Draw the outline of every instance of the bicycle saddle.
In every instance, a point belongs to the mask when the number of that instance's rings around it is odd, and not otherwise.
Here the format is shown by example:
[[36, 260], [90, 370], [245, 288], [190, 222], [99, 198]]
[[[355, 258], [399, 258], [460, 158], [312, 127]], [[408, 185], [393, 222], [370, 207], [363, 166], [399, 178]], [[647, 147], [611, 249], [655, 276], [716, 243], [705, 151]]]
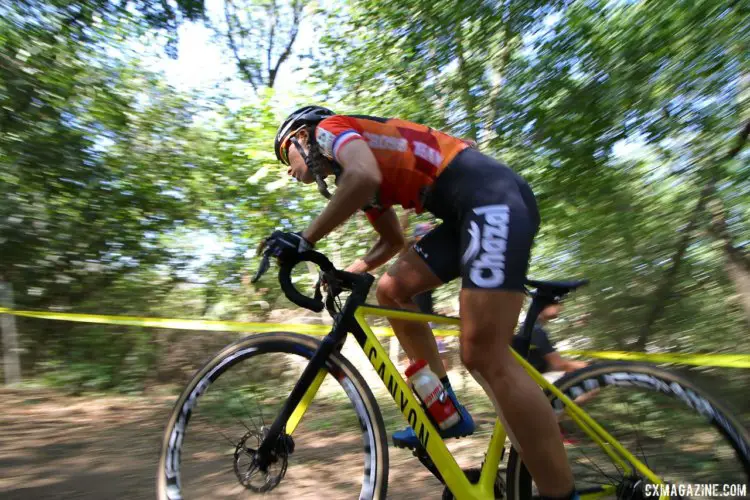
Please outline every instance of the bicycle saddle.
[[589, 283], [588, 279], [574, 280], [553, 281], [533, 280], [526, 279], [526, 284], [537, 289], [536, 294], [544, 296], [561, 297], [576, 289]]

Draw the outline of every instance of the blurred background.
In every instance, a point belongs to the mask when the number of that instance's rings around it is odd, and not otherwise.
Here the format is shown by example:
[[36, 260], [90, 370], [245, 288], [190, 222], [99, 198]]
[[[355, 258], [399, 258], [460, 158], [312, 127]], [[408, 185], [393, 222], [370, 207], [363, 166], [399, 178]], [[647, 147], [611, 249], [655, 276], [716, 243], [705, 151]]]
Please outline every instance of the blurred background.
[[[538, 278], [590, 278], [591, 285], [578, 291], [551, 327], [552, 340], [572, 348], [648, 352], [747, 353], [750, 329], [750, 148], [743, 148], [750, 130], [750, 14], [747, 3], [715, 0], [583, 0], [579, 1], [351, 0], [0, 0], [0, 306], [29, 310], [182, 318], [319, 323], [326, 318], [293, 308], [270, 276], [254, 286], [248, 282], [257, 265], [254, 248], [274, 229], [301, 230], [325, 204], [315, 187], [295, 184], [275, 160], [272, 141], [278, 124], [297, 106], [316, 102], [340, 112], [404, 118], [476, 140], [481, 150], [501, 160], [528, 179], [539, 200], [542, 220], [529, 275]], [[0, 437], [0, 496], [100, 498], [119, 480], [122, 499], [151, 497], [159, 437], [176, 394], [199, 365], [237, 335], [52, 321], [15, 317], [22, 383], [0, 390], [0, 427], [10, 430]], [[748, 421], [750, 372], [739, 368], [682, 368], [690, 377], [713, 389]], [[318, 246], [340, 267], [363, 255], [376, 240], [364, 216], [359, 214]], [[435, 292], [436, 311], [457, 314], [457, 282]], [[105, 454], [119, 445], [128, 451], [129, 468]], [[407, 231], [430, 217], [400, 213]], [[457, 343], [449, 338], [445, 355], [458, 370]], [[300, 285], [312, 285], [315, 275], [299, 275]], [[394, 411], [392, 428], [404, 425]], [[61, 470], [87, 470], [81, 477]]]

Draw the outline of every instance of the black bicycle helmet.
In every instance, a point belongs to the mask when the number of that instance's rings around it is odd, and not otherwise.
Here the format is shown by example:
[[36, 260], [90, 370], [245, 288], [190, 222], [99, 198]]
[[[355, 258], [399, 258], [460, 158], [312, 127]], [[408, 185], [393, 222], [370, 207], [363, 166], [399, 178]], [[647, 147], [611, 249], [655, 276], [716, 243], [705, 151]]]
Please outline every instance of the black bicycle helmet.
[[275, 152], [277, 159], [283, 163], [289, 166], [288, 156], [286, 153], [282, 155], [282, 151], [287, 152], [289, 145], [289, 138], [303, 126], [315, 125], [327, 117], [335, 115], [335, 113], [329, 109], [319, 106], [312, 105], [303, 107], [291, 113], [281, 125], [277, 131], [274, 144]]

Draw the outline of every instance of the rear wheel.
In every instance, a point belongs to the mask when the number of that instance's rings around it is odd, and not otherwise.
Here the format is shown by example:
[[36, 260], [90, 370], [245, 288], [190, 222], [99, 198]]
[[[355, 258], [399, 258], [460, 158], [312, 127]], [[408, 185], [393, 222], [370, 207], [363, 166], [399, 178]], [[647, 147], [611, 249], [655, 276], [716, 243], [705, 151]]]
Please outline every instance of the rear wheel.
[[[667, 483], [683, 486], [682, 494], [671, 498], [708, 498], [712, 493], [707, 490], [686, 492], [686, 485], [718, 484], [721, 496], [736, 497], [747, 495], [750, 481], [750, 437], [747, 431], [723, 406], [683, 378], [650, 365], [611, 362], [596, 364], [564, 376], [554, 384], [577, 404], [630, 452]], [[558, 416], [562, 435], [577, 488], [582, 495], [599, 492], [598, 498], [644, 498], [647, 482], [636, 476], [626, 477], [622, 469], [586, 434], [564, 414], [562, 402], [549, 395]], [[539, 496], [536, 486], [516, 450], [511, 449], [507, 474], [508, 496], [514, 500], [530, 499]]]
[[328, 373], [315, 398], [292, 435], [283, 434], [274, 449], [272, 463], [263, 471], [255, 461], [254, 453], [319, 344], [316, 339], [291, 333], [269, 333], [245, 338], [223, 349], [194, 376], [175, 404], [164, 435], [158, 473], [158, 495], [161, 500], [228, 497], [241, 498], [256, 496], [276, 498], [385, 498], [388, 473], [387, 439], [382, 418], [375, 399], [362, 377], [348, 361], [337, 353], [331, 355], [325, 367]]

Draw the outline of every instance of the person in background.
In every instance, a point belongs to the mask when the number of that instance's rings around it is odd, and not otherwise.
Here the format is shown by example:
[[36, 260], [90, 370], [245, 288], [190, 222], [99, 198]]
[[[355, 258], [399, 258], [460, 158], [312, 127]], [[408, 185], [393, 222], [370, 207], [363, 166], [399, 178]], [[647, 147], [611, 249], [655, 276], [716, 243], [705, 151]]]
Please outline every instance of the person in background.
[[[553, 382], [563, 374], [559, 372], [570, 372], [588, 366], [587, 362], [562, 357], [549, 340], [548, 334], [544, 327], [549, 321], [558, 318], [564, 307], [560, 304], [551, 304], [542, 310], [532, 331], [530, 344], [527, 359], [532, 366], [545, 376], [548, 381]], [[511, 344], [513, 348], [518, 351], [522, 349], [524, 337], [522, 327], [513, 338]]]
[[[553, 383], [565, 373], [577, 370], [588, 366], [587, 362], [562, 357], [550, 341], [549, 336], [544, 327], [549, 321], [558, 318], [563, 309], [562, 304], [551, 304], [542, 310], [532, 330], [528, 353], [526, 357], [527, 361], [545, 377], [549, 382]], [[523, 325], [512, 339], [511, 345], [513, 349], [520, 352], [524, 347]], [[578, 441], [563, 427], [562, 423], [558, 423], [564, 444], [574, 444]], [[581, 395], [573, 401], [579, 405], [584, 403], [596, 395], [599, 390], [594, 390]], [[562, 421], [567, 414], [563, 413], [558, 414], [558, 420]]]

